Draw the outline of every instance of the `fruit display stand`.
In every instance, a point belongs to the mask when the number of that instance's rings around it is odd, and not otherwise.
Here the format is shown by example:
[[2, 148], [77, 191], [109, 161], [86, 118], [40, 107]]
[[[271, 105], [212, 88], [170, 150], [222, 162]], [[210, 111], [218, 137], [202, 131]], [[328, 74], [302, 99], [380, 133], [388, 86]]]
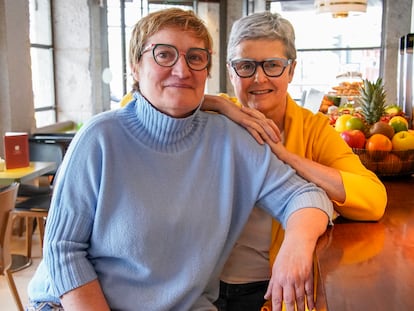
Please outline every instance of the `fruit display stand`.
[[358, 155], [361, 161], [365, 167], [374, 172], [377, 176], [381, 177], [394, 176], [405, 176], [409, 175], [414, 174], [414, 150], [394, 151], [383, 151], [377, 150], [375, 151], [363, 149], [353, 148], [353, 152]]

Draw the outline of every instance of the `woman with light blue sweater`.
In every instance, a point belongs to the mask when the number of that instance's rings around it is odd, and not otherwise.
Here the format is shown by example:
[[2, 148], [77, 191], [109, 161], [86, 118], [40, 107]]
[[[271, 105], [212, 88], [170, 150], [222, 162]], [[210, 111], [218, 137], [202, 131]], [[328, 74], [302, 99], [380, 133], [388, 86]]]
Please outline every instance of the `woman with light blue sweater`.
[[291, 311], [295, 303], [302, 308], [307, 295], [309, 307], [313, 308], [312, 255], [318, 238], [325, 230], [332, 214], [332, 204], [322, 190], [298, 177], [293, 170], [275, 157], [267, 145], [260, 145], [242, 128], [220, 115], [203, 112], [199, 109], [211, 64], [211, 37], [200, 19], [193, 12], [170, 9], [150, 14], [139, 21], [132, 32], [130, 55], [132, 72], [139, 89], [125, 108], [100, 114], [83, 126], [72, 142], [59, 171], [46, 227], [43, 260], [29, 286], [30, 310], [198, 310], [215, 310], [213, 304], [218, 294], [218, 278], [224, 263], [248, 218], [253, 206], [258, 205], [280, 221], [286, 229], [286, 238], [273, 268], [277, 277], [271, 280], [267, 296], [272, 298], [276, 311], [283, 299]]

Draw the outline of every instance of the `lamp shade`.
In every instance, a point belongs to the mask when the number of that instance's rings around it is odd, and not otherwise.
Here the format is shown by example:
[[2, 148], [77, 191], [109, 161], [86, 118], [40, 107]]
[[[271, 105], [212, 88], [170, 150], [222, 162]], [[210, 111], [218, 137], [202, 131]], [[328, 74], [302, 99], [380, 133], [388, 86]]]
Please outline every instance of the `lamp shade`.
[[315, 0], [315, 6], [318, 13], [331, 13], [335, 17], [347, 17], [350, 12], [366, 12], [367, 6], [367, 0]]

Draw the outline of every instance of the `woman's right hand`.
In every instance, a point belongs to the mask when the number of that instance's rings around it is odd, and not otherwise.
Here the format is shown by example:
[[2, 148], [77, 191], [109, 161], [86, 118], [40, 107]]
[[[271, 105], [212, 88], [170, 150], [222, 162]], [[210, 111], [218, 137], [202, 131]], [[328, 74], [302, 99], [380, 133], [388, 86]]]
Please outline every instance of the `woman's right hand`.
[[259, 143], [263, 144], [264, 142], [269, 143], [278, 143], [282, 141], [281, 133], [279, 129], [273, 120], [267, 118], [264, 114], [257, 110], [249, 107], [241, 106], [240, 110], [243, 114], [239, 123], [241, 125], [246, 128], [249, 132]]

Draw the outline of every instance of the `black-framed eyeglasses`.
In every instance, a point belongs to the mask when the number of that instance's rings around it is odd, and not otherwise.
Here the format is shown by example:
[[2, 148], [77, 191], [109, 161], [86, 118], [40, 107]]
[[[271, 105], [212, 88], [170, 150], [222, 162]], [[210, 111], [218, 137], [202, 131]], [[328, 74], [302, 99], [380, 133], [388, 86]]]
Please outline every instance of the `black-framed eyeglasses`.
[[253, 76], [256, 72], [257, 66], [261, 66], [265, 74], [270, 77], [278, 77], [282, 75], [285, 69], [288, 65], [292, 63], [292, 59], [274, 58], [270, 58], [262, 61], [257, 61], [250, 59], [238, 59], [230, 61], [231, 66], [239, 77], [244, 78], [249, 78]]
[[141, 55], [148, 51], [152, 50], [152, 54], [154, 59], [157, 64], [163, 67], [170, 67], [174, 66], [177, 62], [180, 55], [184, 55], [184, 57], [189, 68], [196, 71], [200, 71], [206, 69], [210, 63], [211, 57], [211, 53], [209, 50], [201, 48], [192, 48], [188, 49], [186, 53], [180, 53], [176, 47], [172, 45], [166, 44], [149, 44], [143, 51]]

